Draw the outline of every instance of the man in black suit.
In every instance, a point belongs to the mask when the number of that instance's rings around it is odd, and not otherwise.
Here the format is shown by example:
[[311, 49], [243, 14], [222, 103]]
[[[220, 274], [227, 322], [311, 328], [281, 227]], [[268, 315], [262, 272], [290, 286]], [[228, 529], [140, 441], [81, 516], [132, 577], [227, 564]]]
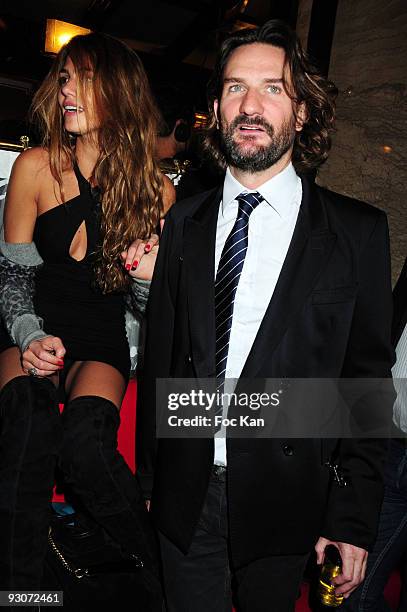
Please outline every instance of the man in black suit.
[[[223, 44], [210, 88], [211, 114], [207, 145], [227, 170], [222, 187], [176, 204], [167, 216], [150, 295], [147, 342], [138, 413], [139, 476], [148, 494], [153, 483], [151, 514], [159, 532], [169, 612], [231, 610], [231, 584], [239, 611], [293, 611], [304, 566], [314, 546], [320, 563], [329, 542], [337, 545], [343, 560], [343, 572], [336, 580], [338, 593], [349, 594], [363, 578], [368, 548], [374, 538], [382, 491], [382, 466], [385, 442], [364, 437], [357, 440], [226, 437], [155, 439], [155, 382], [157, 378], [215, 378], [222, 389], [229, 379], [244, 380], [314, 378], [389, 378], [393, 357], [390, 339], [391, 293], [387, 222], [383, 211], [318, 187], [305, 176], [327, 158], [334, 111], [326, 81], [311, 67], [294, 33], [282, 22], [272, 20], [259, 29], [236, 33]], [[392, 397], [377, 398], [381, 405], [380, 419], [390, 421]], [[347, 485], [331, 476], [334, 454]], [[311, 409], [304, 397], [304, 411]]]

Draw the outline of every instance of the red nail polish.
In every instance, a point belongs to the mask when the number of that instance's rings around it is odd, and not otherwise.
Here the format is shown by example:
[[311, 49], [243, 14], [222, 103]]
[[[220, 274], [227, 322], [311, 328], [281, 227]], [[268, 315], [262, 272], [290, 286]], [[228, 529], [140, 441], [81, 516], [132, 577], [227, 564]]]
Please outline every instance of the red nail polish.
[[137, 269], [138, 265], [139, 262], [136, 260], [133, 262], [132, 269], [133, 270]]
[[151, 249], [151, 245], [149, 244], [148, 243], [145, 247], [145, 251], [147, 252]]
[[127, 272], [128, 271], [131, 269], [131, 265], [130, 264], [126, 264], [125, 269], [126, 267]]

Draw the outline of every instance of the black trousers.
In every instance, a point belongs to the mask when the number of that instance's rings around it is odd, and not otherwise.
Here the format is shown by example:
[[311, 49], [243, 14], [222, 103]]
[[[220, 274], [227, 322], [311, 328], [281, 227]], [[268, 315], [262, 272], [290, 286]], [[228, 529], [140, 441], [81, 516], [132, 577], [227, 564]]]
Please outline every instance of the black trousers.
[[207, 496], [191, 547], [186, 556], [163, 534], [159, 534], [168, 612], [231, 612], [233, 591], [233, 603], [238, 612], [289, 612], [294, 611], [302, 577], [309, 554], [273, 556], [257, 560], [236, 571], [231, 570], [229, 553], [226, 485], [226, 471], [220, 473], [215, 467], [210, 480]]

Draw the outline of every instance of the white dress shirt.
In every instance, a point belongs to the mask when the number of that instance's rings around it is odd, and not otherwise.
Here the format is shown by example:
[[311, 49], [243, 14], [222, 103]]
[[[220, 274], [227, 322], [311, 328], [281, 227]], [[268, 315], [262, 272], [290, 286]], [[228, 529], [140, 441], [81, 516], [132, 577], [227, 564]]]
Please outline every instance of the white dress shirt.
[[406, 383], [407, 375], [407, 325], [406, 325], [396, 347], [396, 362], [392, 369], [392, 373], [394, 382], [394, 386], [397, 393], [397, 397], [393, 409], [393, 421], [398, 428], [405, 433], [407, 433], [407, 387]]
[[[291, 162], [285, 169], [255, 190], [248, 190], [236, 180], [228, 169], [225, 177], [222, 202], [219, 209], [217, 224], [215, 258], [215, 277], [224, 244], [236, 220], [238, 209], [237, 196], [243, 192], [257, 191], [265, 198], [250, 215], [248, 234], [248, 247], [234, 302], [234, 307], [227, 362], [226, 366], [225, 379], [235, 379], [239, 378], [275, 289], [293, 234], [302, 198], [302, 186]], [[226, 465], [226, 444], [224, 433], [220, 432], [215, 437], [215, 464]]]

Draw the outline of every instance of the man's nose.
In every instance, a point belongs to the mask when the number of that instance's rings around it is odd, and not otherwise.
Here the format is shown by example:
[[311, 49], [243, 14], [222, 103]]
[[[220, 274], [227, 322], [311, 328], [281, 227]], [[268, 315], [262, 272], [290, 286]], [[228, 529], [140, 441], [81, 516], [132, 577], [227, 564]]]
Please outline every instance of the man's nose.
[[240, 109], [239, 109], [242, 114], [251, 115], [263, 114], [263, 106], [260, 94], [254, 90], [248, 89], [247, 91], [241, 100]]

